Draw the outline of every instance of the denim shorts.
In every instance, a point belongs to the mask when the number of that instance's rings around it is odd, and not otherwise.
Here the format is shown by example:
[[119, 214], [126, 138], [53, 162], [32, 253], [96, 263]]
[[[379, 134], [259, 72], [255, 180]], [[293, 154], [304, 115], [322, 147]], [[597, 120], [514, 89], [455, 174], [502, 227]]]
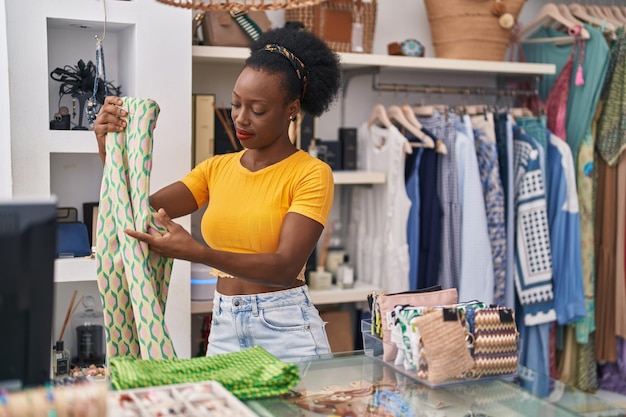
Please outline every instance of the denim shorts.
[[296, 360], [304, 357], [330, 354], [330, 348], [324, 324], [316, 307], [312, 304], [307, 285], [300, 287], [259, 294], [226, 296], [215, 291], [212, 319], [208, 342], [207, 356], [238, 351], [255, 346], [260, 346], [278, 358], [284, 360]]

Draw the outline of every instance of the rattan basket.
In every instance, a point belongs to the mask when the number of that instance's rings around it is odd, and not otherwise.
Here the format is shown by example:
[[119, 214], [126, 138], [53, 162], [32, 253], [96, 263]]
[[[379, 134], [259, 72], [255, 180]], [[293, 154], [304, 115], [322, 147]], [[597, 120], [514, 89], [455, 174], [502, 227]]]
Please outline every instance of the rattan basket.
[[212, 11], [218, 10], [223, 11], [238, 10], [242, 11], [257, 10], [274, 10], [289, 9], [316, 5], [324, 0], [157, 0], [158, 2], [177, 7], [197, 10]]
[[[503, 61], [510, 42], [512, 29], [503, 29], [499, 23], [499, 18], [491, 12], [495, 0], [425, 0], [432, 39], [436, 57], [443, 58], [484, 60]], [[500, 0], [507, 10], [516, 20], [526, 0]]]
[[[360, 20], [363, 25], [363, 53], [372, 53], [377, 11], [377, 0], [366, 1], [350, 0], [324, 0], [315, 5], [287, 9], [285, 13], [285, 21], [293, 21], [302, 23], [306, 29], [314, 33], [326, 42], [330, 48], [337, 52], [351, 52], [351, 26], [358, 3], [358, 11]], [[335, 16], [333, 20], [328, 19], [328, 16]]]

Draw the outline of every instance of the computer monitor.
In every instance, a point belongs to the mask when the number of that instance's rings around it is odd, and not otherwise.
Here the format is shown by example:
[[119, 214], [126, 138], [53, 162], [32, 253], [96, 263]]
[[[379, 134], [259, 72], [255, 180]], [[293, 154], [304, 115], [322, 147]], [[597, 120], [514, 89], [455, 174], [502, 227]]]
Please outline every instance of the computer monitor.
[[41, 385], [50, 379], [50, 370], [52, 350], [52, 335], [54, 276], [54, 264], [56, 244], [56, 203], [49, 201], [0, 201], [0, 387], [12, 390]]

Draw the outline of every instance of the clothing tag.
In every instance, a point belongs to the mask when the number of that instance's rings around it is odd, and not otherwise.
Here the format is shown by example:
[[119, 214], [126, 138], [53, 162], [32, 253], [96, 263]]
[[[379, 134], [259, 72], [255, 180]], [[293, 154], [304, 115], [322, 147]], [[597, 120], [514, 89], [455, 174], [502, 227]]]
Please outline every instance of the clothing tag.
[[511, 323], [514, 321], [512, 311], [509, 309], [501, 309], [503, 310], [499, 310], [500, 320], [501, 323]]
[[386, 315], [387, 330], [389, 330], [393, 329], [394, 322], [394, 318], [393, 311], [389, 311], [385, 313]]
[[455, 308], [444, 308], [443, 311], [443, 320], [446, 321], [457, 321], [458, 319], [457, 309]]
[[356, 22], [352, 22], [351, 45], [351, 51], [354, 52], [360, 53], [364, 52], [363, 42], [363, 38], [364, 28], [363, 23], [354, 21]]

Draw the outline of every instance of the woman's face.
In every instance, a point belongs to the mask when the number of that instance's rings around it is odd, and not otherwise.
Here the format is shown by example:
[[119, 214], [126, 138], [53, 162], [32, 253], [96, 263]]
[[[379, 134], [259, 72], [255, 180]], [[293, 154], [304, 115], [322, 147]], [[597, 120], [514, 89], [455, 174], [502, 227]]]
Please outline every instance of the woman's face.
[[288, 130], [291, 118], [298, 114], [299, 106], [298, 100], [287, 102], [281, 76], [247, 67], [241, 72], [235, 84], [232, 95], [232, 107], [231, 116], [234, 123], [237, 137], [240, 142], [245, 148], [254, 149], [265, 148], [281, 140], [289, 141]]

